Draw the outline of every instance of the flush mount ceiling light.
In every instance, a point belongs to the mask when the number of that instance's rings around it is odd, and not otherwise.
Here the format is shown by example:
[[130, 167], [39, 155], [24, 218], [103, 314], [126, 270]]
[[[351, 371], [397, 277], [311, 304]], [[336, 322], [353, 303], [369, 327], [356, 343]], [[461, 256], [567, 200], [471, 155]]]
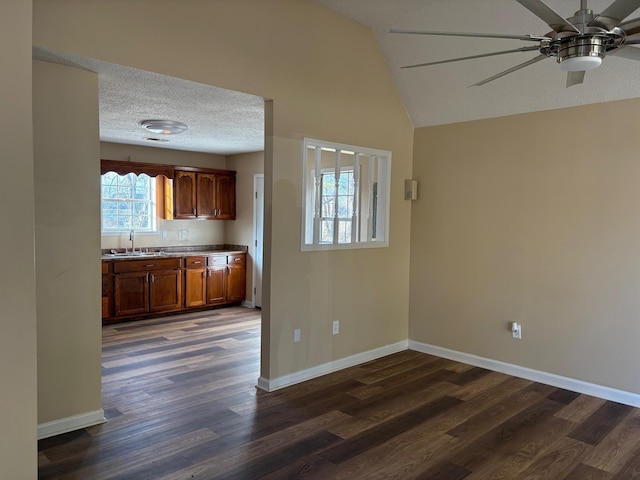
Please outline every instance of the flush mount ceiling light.
[[140, 122], [142, 127], [151, 132], [156, 134], [171, 135], [175, 134], [179, 134], [185, 131], [188, 127], [184, 124], [179, 122], [168, 120], [144, 120]]

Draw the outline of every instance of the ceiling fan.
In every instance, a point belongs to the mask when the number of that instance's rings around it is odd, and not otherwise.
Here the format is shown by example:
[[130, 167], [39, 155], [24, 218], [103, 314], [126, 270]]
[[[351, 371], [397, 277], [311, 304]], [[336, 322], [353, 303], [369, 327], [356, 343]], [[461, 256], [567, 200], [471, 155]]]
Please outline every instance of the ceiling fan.
[[580, 0], [580, 9], [572, 17], [564, 18], [541, 0], [515, 0], [548, 24], [552, 31], [544, 35], [515, 35], [390, 29], [388, 33], [399, 34], [448, 36], [482, 38], [512, 39], [536, 42], [538, 45], [412, 65], [401, 67], [407, 69], [513, 53], [520, 52], [538, 51], [539, 55], [527, 61], [479, 82], [471, 86], [481, 86], [528, 66], [550, 57], [555, 57], [561, 69], [568, 72], [567, 87], [583, 83], [586, 71], [600, 66], [606, 55], [615, 55], [640, 62], [640, 49], [628, 46], [640, 43], [640, 17], [622, 23], [624, 19], [640, 7], [640, 0], [616, 0], [601, 13], [597, 14], [587, 8], [587, 0]]

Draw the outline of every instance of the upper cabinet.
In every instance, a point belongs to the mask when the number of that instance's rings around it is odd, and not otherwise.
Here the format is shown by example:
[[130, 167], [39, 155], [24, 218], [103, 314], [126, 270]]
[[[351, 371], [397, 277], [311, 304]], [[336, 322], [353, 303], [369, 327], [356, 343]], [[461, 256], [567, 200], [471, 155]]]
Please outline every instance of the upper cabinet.
[[174, 177], [174, 219], [207, 219], [234, 220], [236, 215], [235, 200], [235, 173], [206, 173], [190, 171], [175, 170]]
[[[236, 171], [210, 169], [182, 166], [123, 161], [101, 160], [101, 169], [103, 174], [109, 171], [114, 171], [119, 174], [133, 173], [137, 174], [145, 173], [151, 176], [161, 175], [166, 177], [164, 182], [157, 184], [163, 188], [158, 188], [158, 204], [161, 209], [161, 217], [167, 219], [202, 219], [235, 220], [236, 216]], [[173, 178], [173, 184], [168, 180]]]
[[235, 174], [228, 173], [230, 174], [220, 174], [216, 175], [216, 207], [217, 209], [215, 218], [223, 220], [235, 220], [236, 216], [236, 181]]

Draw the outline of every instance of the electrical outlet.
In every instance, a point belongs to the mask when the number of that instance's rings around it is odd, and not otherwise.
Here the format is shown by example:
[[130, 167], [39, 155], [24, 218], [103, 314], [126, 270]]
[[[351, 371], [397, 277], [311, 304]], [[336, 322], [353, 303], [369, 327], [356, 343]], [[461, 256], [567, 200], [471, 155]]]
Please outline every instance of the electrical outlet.
[[300, 329], [294, 329], [293, 341], [295, 342], [299, 342], [301, 337], [301, 333]]
[[167, 232], [166, 230], [162, 230], [162, 238], [165, 239], [167, 238]]
[[339, 320], [334, 320], [332, 326], [332, 331], [333, 335], [335, 335], [339, 333]]
[[522, 325], [516, 322], [512, 322], [511, 325], [512, 337], [515, 339], [521, 339], [522, 337]]
[[181, 229], [180, 232], [180, 239], [183, 240], [187, 240], [188, 238], [188, 230], [186, 229]]

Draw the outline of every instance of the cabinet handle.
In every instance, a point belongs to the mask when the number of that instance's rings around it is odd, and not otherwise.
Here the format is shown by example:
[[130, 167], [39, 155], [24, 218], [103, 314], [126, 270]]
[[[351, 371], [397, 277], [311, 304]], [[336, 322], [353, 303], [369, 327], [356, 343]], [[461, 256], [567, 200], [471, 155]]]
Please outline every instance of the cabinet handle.
[[155, 282], [155, 276], [154, 274], [150, 274], [152, 284], [153, 283]]
[[201, 264], [201, 261], [194, 261], [193, 264]]
[[145, 267], [149, 268], [154, 267], [154, 264], [149, 264], [145, 265]]
[[196, 210], [194, 207], [193, 212], [194, 217], [196, 214]]

